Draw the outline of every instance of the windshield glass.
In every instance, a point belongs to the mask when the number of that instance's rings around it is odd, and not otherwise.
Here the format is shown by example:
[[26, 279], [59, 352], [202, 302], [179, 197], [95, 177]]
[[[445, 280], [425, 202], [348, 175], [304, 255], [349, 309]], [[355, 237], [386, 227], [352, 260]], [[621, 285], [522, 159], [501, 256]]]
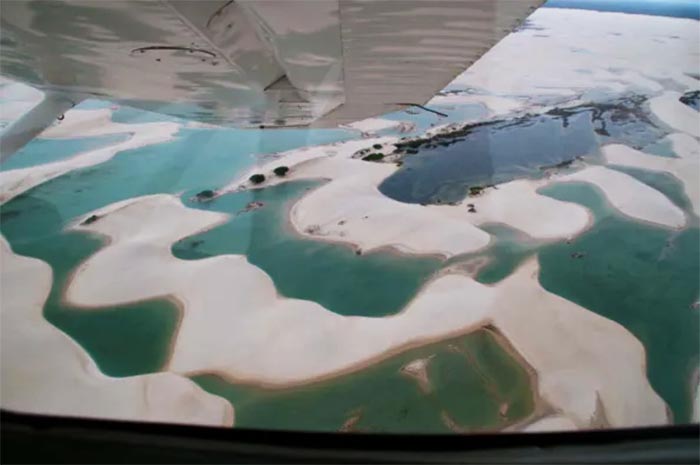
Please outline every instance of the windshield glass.
[[[557, 431], [699, 422], [700, 270], [700, 11], [697, 2], [641, 0], [550, 0], [473, 64], [452, 73], [453, 80], [427, 102], [397, 101], [388, 113], [322, 128], [278, 127], [232, 128], [135, 108], [123, 100], [85, 98], [0, 165], [2, 408], [18, 412], [281, 430], [388, 433], [471, 433], [489, 431]], [[54, 90], [3, 79], [0, 94], [2, 130], [9, 134], [26, 113]], [[431, 54], [436, 71], [452, 51], [476, 39], [421, 37], [420, 16], [434, 14], [423, 4], [405, 25], [406, 40], [418, 37], [415, 54]], [[289, 38], [285, 65], [326, 64], [317, 52], [291, 56]], [[364, 64], [367, 75], [384, 72], [380, 61]], [[393, 52], [381, 46], [374, 48], [388, 64]], [[423, 67], [421, 80], [431, 80], [431, 67]]]

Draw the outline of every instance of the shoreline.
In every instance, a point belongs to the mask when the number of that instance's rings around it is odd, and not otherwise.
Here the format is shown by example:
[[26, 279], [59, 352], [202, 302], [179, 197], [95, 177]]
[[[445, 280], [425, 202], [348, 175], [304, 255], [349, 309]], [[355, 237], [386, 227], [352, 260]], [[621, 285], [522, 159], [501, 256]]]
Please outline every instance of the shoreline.
[[[51, 267], [43, 261], [14, 253], [4, 237], [0, 239], [0, 247], [6, 267], [2, 269], [3, 283], [22, 283], [21, 290], [4, 299], [2, 308], [3, 322], [2, 405], [5, 409], [29, 413], [51, 414], [98, 418], [112, 418], [135, 421], [158, 422], [220, 426], [232, 425], [234, 421], [234, 409], [224, 399], [206, 392], [189, 379], [173, 373], [162, 372], [126, 377], [111, 377], [102, 373], [87, 351], [68, 335], [48, 322], [43, 316], [43, 307], [53, 284]], [[19, 351], [36, 356], [30, 365], [6, 355]], [[52, 393], [62, 387], [61, 403], [54, 403]]]
[[491, 336], [500, 349], [504, 351], [515, 363], [525, 371], [530, 389], [532, 411], [522, 419], [505, 423], [496, 428], [485, 429], [480, 428], [476, 431], [502, 431], [513, 428], [517, 431], [540, 418], [554, 412], [546, 401], [539, 395], [538, 376], [537, 372], [489, 319], [470, 328], [462, 329], [440, 337], [422, 340], [400, 346], [351, 367], [319, 377], [309, 379], [295, 383], [269, 383], [234, 377], [222, 372], [212, 371], [200, 371], [188, 373], [187, 377], [212, 376], [226, 383], [269, 392], [283, 391], [288, 389], [305, 388], [313, 389], [318, 385], [334, 382], [358, 372], [401, 355], [411, 350], [431, 345], [441, 344], [451, 340], [465, 338], [478, 332], [483, 331]]
[[[190, 281], [185, 292], [178, 280], [164, 276], [151, 285], [133, 275], [133, 284], [148, 292], [143, 297], [173, 292], [185, 305], [185, 316], [168, 366], [171, 370], [191, 376], [198, 374], [217, 374], [228, 381], [265, 386], [292, 386], [336, 377], [345, 372], [352, 372], [406, 350], [474, 331], [491, 321], [518, 352], [537, 372], [540, 381], [538, 393], [549, 403], [569, 412], [568, 401], [547, 387], [556, 376], [547, 363], [532, 357], [532, 346], [548, 354], [550, 342], [528, 336], [512, 336], [524, 314], [512, 319], [513, 302], [538, 301], [538, 307], [549, 306], [547, 312], [563, 313], [552, 322], [546, 312], [537, 317], [544, 333], [556, 338], [566, 338], [587, 328], [582, 322], [590, 322], [604, 331], [604, 338], [615, 337], [614, 342], [638, 353], [633, 358], [644, 357], [639, 342], [619, 325], [549, 293], [539, 287], [531, 288], [529, 274], [538, 267], [535, 259], [527, 260], [509, 277], [495, 285], [482, 285], [464, 276], [452, 274], [431, 279], [398, 314], [382, 318], [342, 317], [308, 301], [282, 299], [268, 276], [250, 264], [241, 256], [218, 256], [192, 262], [150, 253], [130, 257], [130, 253], [113, 251], [128, 245], [114, 241], [110, 256], [141, 270], [156, 269], [185, 276], [202, 275], [204, 267], [212, 277], [216, 266], [223, 284], [204, 288]], [[149, 217], [169, 239], [152, 238], [154, 247], [170, 251], [171, 243], [203, 227], [202, 217], [210, 214], [169, 200], [170, 213], [151, 198], [148, 203], [160, 213], [155, 217]], [[88, 283], [115, 267], [106, 266], [104, 250], [90, 258], [90, 266], [80, 272], [71, 284], [81, 286], [79, 302], [86, 303], [84, 291], [100, 292]], [[632, 381], [639, 384], [639, 399], [630, 398], [627, 402], [651, 402], [654, 406], [660, 399], [649, 391], [648, 381], [641, 371], [632, 375], [618, 367], [610, 370], [621, 372], [612, 378], [610, 389], [614, 392]], [[143, 215], [123, 209], [92, 225], [109, 234], [116, 232], [108, 225], [129, 224], [115, 217], [127, 215], [142, 224]], [[250, 303], [232, 313], [229, 308], [217, 308], [205, 303], [209, 298], [235, 302], [243, 289]], [[232, 290], [225, 275], [235, 270], [239, 280], [244, 279], [262, 280], [263, 286], [257, 289], [244, 283]], [[269, 336], [251, 334], [251, 328], [277, 320], [275, 327], [268, 329], [275, 341], [271, 346]], [[192, 223], [181, 232], [173, 232], [167, 221], [185, 222], [185, 209]], [[564, 351], [558, 366], [571, 366], [566, 357], [578, 353], [576, 343], [570, 352]], [[600, 380], [600, 376], [592, 374], [605, 366], [594, 365], [584, 370], [589, 380]], [[208, 347], [205, 359], [190, 351], [192, 344], [200, 348], [203, 343]], [[332, 341], [339, 357], [317, 350]], [[550, 326], [560, 320], [569, 322], [561, 335]], [[614, 380], [624, 373], [630, 378], [618, 389]], [[354, 344], [358, 331], [365, 336], [363, 348]], [[306, 326], [305, 331], [298, 331], [288, 324], [293, 321]], [[582, 385], [576, 391], [592, 393], [598, 391]], [[247, 334], [245, 345], [237, 340], [236, 333]], [[251, 351], [258, 354], [255, 362], [245, 356]], [[469, 309], [459, 305], [468, 294]], [[607, 394], [601, 394], [606, 408], [611, 400]], [[115, 300], [120, 301], [130, 299], [121, 292]], [[192, 326], [192, 317], [199, 321], [199, 330]], [[616, 420], [618, 424], [627, 424], [624, 416]], [[174, 286], [168, 291], [166, 282]], [[93, 275], [84, 283], [87, 274]]]
[[609, 168], [606, 166], [600, 165], [587, 167], [582, 170], [559, 178], [558, 182], [583, 182], [593, 186], [601, 191], [609, 204], [619, 213], [634, 220], [673, 230], [679, 230], [687, 227], [688, 219], [684, 212], [662, 193], [629, 175]]
[[[402, 347], [380, 359], [351, 371], [345, 371], [336, 375], [312, 380], [302, 383], [278, 385], [272, 385], [246, 381], [232, 378], [220, 372], [200, 372], [188, 374], [189, 377], [205, 376], [215, 378], [220, 382], [259, 391], [261, 395], [278, 393], [290, 389], [298, 389], [313, 390], [343, 379], [367, 368], [403, 355], [409, 351], [448, 343], [449, 341], [461, 340], [482, 331], [492, 337], [495, 343], [508, 357], [512, 357], [514, 362], [518, 367], [523, 369], [528, 382], [531, 406], [531, 411], [521, 419], [503, 422], [496, 427], [481, 427], [470, 430], [471, 433], [492, 431], [497, 432], [509, 430], [520, 431], [519, 427], [554, 412], [550, 406], [538, 395], [537, 382], [537, 374], [508, 342], [498, 329], [494, 327], [487, 321], [485, 325], [457, 334], [453, 334], [435, 341], [429, 341], [414, 346]], [[396, 371], [396, 376], [413, 377], [404, 371], [405, 365]], [[228, 399], [231, 403], [235, 405], [235, 399]], [[433, 354], [427, 358], [433, 358]], [[521, 362], [527, 364], [522, 366]]]
[[[130, 137], [122, 142], [78, 153], [66, 159], [34, 166], [5, 171], [0, 171], [0, 205], [39, 185], [78, 169], [86, 168], [107, 162], [119, 153], [173, 140], [180, 128], [180, 124], [168, 122], [158, 123], [130, 124], [115, 123], [111, 121], [111, 110], [101, 109], [97, 110], [71, 110], [67, 112], [64, 121], [58, 126], [53, 126], [41, 133], [40, 137], [47, 139], [78, 138], [114, 134], [129, 133]], [[100, 130], [78, 129], [74, 132], [61, 136], [69, 127], [77, 124], [100, 123]]]
[[[626, 327], [543, 288], [537, 252], [521, 261], [498, 283], [480, 284], [465, 272], [433, 273], [397, 314], [380, 318], [342, 317], [313, 302], [283, 297], [268, 274], [251, 264], [245, 255], [217, 255], [199, 260], [184, 261], [173, 256], [173, 243], [217, 225], [190, 232], [186, 227], [207, 224], [213, 212], [186, 207], [177, 195], [175, 203], [138, 197], [89, 226], [73, 225], [67, 229], [99, 235], [107, 241], [70, 271], [58, 296], [80, 311], [99, 311], [100, 307], [171, 298], [178, 309], [178, 321], [163, 369], [173, 372], [138, 377], [145, 399], [118, 404], [124, 389], [113, 392], [100, 407], [118, 410], [132, 409], [144, 417], [149, 395], [159, 413], [172, 414], [169, 395], [175, 394], [174, 407], [186, 396], [169, 384], [148, 388], [145, 379], [182, 380], [182, 374], [202, 372], [258, 379], [279, 386], [277, 381], [307, 384], [314, 377], [342, 377], [334, 368], [352, 373], [413, 348], [445, 341], [454, 331], [463, 336], [491, 326], [536, 378], [532, 389], [544, 412], [518, 429], [594, 428], [604, 419], [613, 427], [637, 426], [672, 422], [667, 405], [648, 382], [648, 350]], [[578, 237], [595, 224], [596, 211], [568, 201], [539, 201], [539, 189], [562, 183], [584, 183], [599, 193], [609, 213], [646, 225], [649, 218], [673, 224], [669, 227], [649, 221], [654, 227], [681, 230], [690, 224], [690, 215], [682, 212], [683, 225], [649, 189], [640, 194], [639, 184], [620, 184], [608, 175], [607, 189], [589, 180], [555, 176], [538, 186], [522, 182], [523, 189], [467, 198], [455, 206], [432, 206], [407, 209], [386, 201], [376, 187], [396, 166], [355, 160], [353, 147], [367, 148], [379, 142], [383, 149], [408, 141], [387, 136], [287, 151], [260, 163], [267, 179], [262, 188], [297, 179], [327, 178], [326, 182], [284, 205], [283, 227], [308, 240], [322, 240], [355, 250], [370, 244], [366, 251], [430, 257], [436, 249], [444, 264], [465, 254], [483, 253], [494, 244], [494, 235], [482, 229], [486, 224], [503, 224], [537, 241], [561, 241]], [[533, 111], [549, 112], [548, 94], [561, 110], [601, 94], [631, 90], [650, 97], [649, 112], [654, 119], [690, 138], [700, 136], [697, 116], [677, 107], [677, 93], [662, 90], [700, 84], [696, 79], [683, 75], [693, 54], [687, 50], [673, 51], [696, 38], [697, 22], [634, 16], [622, 21], [619, 14], [539, 10], [532, 23], [542, 29], [525, 29], [507, 37], [454, 82], [491, 95], [474, 96], [491, 102], [492, 121]], [[108, 160], [137, 141], [145, 145], [172, 140], [181, 126], [174, 123], [136, 124], [128, 140], [119, 145], [77, 154], [44, 172], [38, 167], [14, 177], [0, 174], [0, 204], [52, 178]], [[76, 341], [67, 337], [51, 351], [39, 337], [35, 347], [25, 342], [12, 361], [25, 370], [47, 362], [43, 383], [17, 381], [16, 392], [32, 401], [30, 389], [61, 392], [63, 375], [56, 361], [63, 350], [82, 350], [82, 368], [101, 382], [106, 378]], [[110, 110], [89, 110], [94, 118], [84, 121], [69, 111], [64, 121], [46, 131], [55, 138], [93, 136], [128, 125], [109, 121]], [[196, 391], [188, 406], [217, 420], [233, 422], [234, 410]], [[43, 273], [27, 274], [3, 299], [3, 315], [11, 302], [45, 279], [46, 263], [42, 262]], [[352, 233], [333, 239], [339, 222], [352, 215]], [[292, 169], [287, 179], [270, 176], [270, 168], [289, 162]], [[304, 233], [305, 228], [317, 222], [325, 225], [324, 236]], [[687, 139], [671, 139], [674, 153], [691, 145]], [[65, 388], [65, 409], [80, 391]], [[428, 129], [422, 136], [450, 130], [450, 123]], [[477, 203], [479, 220], [464, 209], [467, 202]], [[698, 391], [692, 379], [690, 392], [699, 416]], [[372, 220], [357, 228], [355, 222], [371, 209]], [[89, 395], [74, 407], [78, 411], [91, 406]], [[203, 400], [212, 404], [201, 412], [191, 403]], [[19, 344], [24, 333], [5, 330]], [[639, 57], [638, 50], [657, 58], [653, 63]], [[488, 242], [470, 252], [485, 237], [462, 222], [486, 234]], [[546, 48], [536, 35], [551, 35]], [[219, 192], [232, 192], [236, 178]], [[698, 213], [699, 197], [688, 195]], [[36, 402], [50, 402], [51, 395], [38, 396]], [[238, 187], [245, 187], [249, 173], [244, 173]], [[304, 266], [303, 260], [288, 266]]]
[[[291, 234], [295, 236], [306, 240], [326, 242], [338, 246], [347, 248], [355, 252], [360, 251], [360, 255], [379, 253], [386, 253], [398, 256], [417, 256], [429, 259], [431, 258], [443, 262], [445, 262], [455, 257], [444, 252], [434, 251], [420, 251], [410, 250], [398, 244], [388, 244], [368, 249], [363, 249], [360, 244], [349, 241], [334, 238], [321, 234], [311, 234], [304, 231], [294, 220], [293, 210], [302, 199], [306, 196], [321, 188], [332, 181], [332, 179], [326, 178], [305, 178], [288, 181], [289, 182], [302, 182], [307, 180], [312, 181], [316, 180], [321, 182], [321, 184], [311, 189], [309, 189], [300, 197], [287, 201], [285, 207], [285, 229]], [[483, 252], [494, 244], [491, 238], [488, 243], [479, 249], [469, 253]]]
[[[696, 216], [700, 216], [700, 188], [697, 174], [700, 169], [700, 143], [694, 138], [684, 133], [673, 133], [661, 140], [670, 142], [676, 158], [656, 156], [621, 144], [611, 144], [603, 147], [603, 154], [608, 164], [641, 169], [658, 173], [665, 173], [673, 177], [682, 187], [685, 194], [693, 208], [693, 212]], [[700, 113], [697, 120], [700, 125]]]
[[[295, 225], [292, 219], [291, 212], [294, 207], [302, 197], [326, 185], [331, 179], [318, 178], [314, 179], [308, 178], [295, 180], [289, 182], [318, 181], [322, 183], [312, 189], [308, 189], [302, 196], [295, 199], [291, 199], [285, 202], [284, 210], [284, 230], [288, 233], [292, 235], [305, 240], [326, 242], [337, 246], [347, 248], [354, 252], [361, 251], [361, 255], [372, 254], [376, 253], [381, 254], [390, 254], [401, 257], [416, 256], [428, 259], [434, 259], [444, 263], [452, 258], [443, 253], [435, 252], [417, 252], [404, 250], [395, 244], [391, 244], [371, 249], [366, 252], [356, 243], [330, 238], [326, 236], [309, 234], [302, 231]], [[483, 251], [492, 245], [491, 241], [483, 248], [478, 251]]]
[[[444, 332], [444, 331], [439, 334], [434, 334], [429, 336], [410, 339], [406, 342], [395, 346], [387, 351], [376, 353], [369, 357], [365, 357], [356, 363], [352, 363], [339, 370], [334, 370], [326, 371], [326, 373], [315, 377], [303, 376], [303, 384], [306, 384], [313, 379], [335, 377], [345, 370], [355, 371], [368, 364], [377, 363], [373, 360], [383, 360], [390, 356], [390, 354], [404, 351], [411, 347], [416, 347], [424, 345], [430, 341], [434, 341], [438, 342], [447, 338], [453, 332]], [[403, 315], [405, 317], [409, 312], [410, 308], [416, 304], [420, 297], [427, 293], [427, 290], [432, 290], [435, 284], [441, 280], [438, 278], [445, 278], [445, 276], [441, 276], [434, 280], [430, 280], [423, 286], [421, 288], [411, 301], [396, 315], [385, 319]], [[106, 211], [110, 211], [110, 213], [95, 224], [98, 227], [110, 218], [114, 216], [122, 216], [125, 214], [125, 210], [133, 204], [143, 202], [145, 198], [137, 198], [135, 199], [128, 199], [128, 205], [122, 205], [118, 208], [114, 208], [114, 205], [106, 207]], [[176, 356], [178, 352], [178, 342], [183, 336], [179, 334], [174, 346], [173, 351], [167, 366], [171, 369], [186, 373], [218, 373], [221, 371], [207, 369], [197, 370], [188, 370], [182, 371], [184, 368], [176, 364], [173, 366], [173, 360]], [[80, 266], [76, 273], [76, 275], [72, 277], [71, 285], [75, 284], [75, 283], [85, 271], [83, 266], [102, 252], [118, 245], [117, 241], [115, 241], [110, 244], [102, 248], [92, 256], [87, 258]], [[486, 312], [480, 319], [474, 320], [466, 326], [461, 326], [459, 330], [454, 330], [458, 334], [463, 331], [470, 332], [476, 328], [481, 326], [485, 318], [489, 318]], [[173, 295], [182, 302], [185, 314], [180, 323], [179, 329], [179, 333], [183, 332], [183, 328], [186, 324], [187, 314], [190, 310], [185, 302], [188, 302], [188, 298], [183, 300], [176, 291]], [[209, 228], [214, 227], [214, 225], [202, 226], [201, 225], [196, 228], [196, 232], [189, 231], [183, 238]], [[168, 260], [176, 260], [172, 255], [172, 242], [168, 242], [165, 246], [168, 253]], [[319, 169], [318, 165], [322, 163], [316, 159], [313, 163], [309, 162], [305, 162], [306, 168]], [[492, 289], [489, 292], [499, 293], [501, 288], [497, 285], [483, 287], [485, 293], [487, 288]], [[169, 196], [175, 199], [180, 208], [185, 209], [194, 210], [183, 205], [181, 199], [174, 196]], [[330, 183], [326, 183], [318, 188], [307, 193], [302, 198], [302, 199], [311, 195]], [[586, 217], [586, 224], [590, 225], [590, 217], [588, 209], [582, 209]], [[202, 210], [196, 210], [197, 215], [205, 214], [211, 214], [211, 212], [206, 212]], [[289, 300], [291, 299], [279, 299], [279, 294], [275, 288], [275, 293], [277, 296], [277, 301]], [[227, 221], [229, 217], [226, 214], [224, 217], [219, 219], [220, 222]], [[370, 169], [374, 169], [370, 163], [365, 166]], [[357, 161], [353, 161], [353, 163], [366, 163], [368, 162]], [[225, 375], [230, 375], [230, 372], [224, 370]], [[157, 294], [158, 296], [169, 295], [171, 294]], [[296, 177], [290, 177], [289, 180], [294, 179], [299, 179]], [[104, 208], [96, 211], [99, 212], [105, 211]], [[516, 348], [518, 345], [511, 341], [511, 342]], [[500, 324], [496, 326], [503, 330]], [[159, 247], [164, 244], [158, 242]], [[568, 204], [568, 202], [560, 202], [563, 204]], [[207, 265], [211, 264], [214, 261], [210, 261]], [[298, 205], [300, 201], [297, 201], [295, 205]], [[435, 207], [442, 209], [446, 207]], [[116, 237], [120, 237], [119, 232]], [[290, 214], [287, 219], [292, 216]], [[92, 228], [84, 228], [90, 230]], [[343, 165], [338, 165], [342, 168]], [[200, 218], [196, 220], [199, 222]], [[551, 179], [550, 182], [555, 180]], [[148, 196], [145, 199], [148, 200]], [[247, 379], [245, 376], [243, 379]], [[274, 161], [279, 162], [279, 160]]]
[[[589, 219], [586, 209], [570, 202], [564, 202], [538, 194], [537, 190], [549, 182], [554, 182], [557, 178], [546, 180], [517, 180], [506, 183], [477, 197], [469, 197], [455, 205], [436, 205], [424, 206], [399, 202], [384, 196], [376, 187], [394, 167], [359, 160], [318, 157], [296, 165], [291, 164], [292, 170], [288, 176], [251, 188], [259, 189], [297, 180], [323, 180], [327, 182], [297, 198], [290, 211], [290, 222], [298, 234], [311, 239], [339, 243], [349, 243], [354, 249], [371, 250], [392, 247], [406, 254], [423, 255], [439, 255], [447, 258], [484, 249], [490, 245], [490, 236], [479, 227], [483, 224], [504, 223], [537, 239], [555, 240], [573, 237], [586, 229]], [[509, 206], [508, 213], [502, 212], [504, 191], [520, 191], [518, 205]], [[545, 232], [541, 216], [535, 215], [535, 211], [546, 211], [550, 222], [558, 222], [558, 231]], [[420, 238], [398, 233], [402, 229], [430, 229], [433, 233], [422, 231]], [[468, 203], [486, 206], [478, 213], [470, 215], [463, 206]], [[392, 234], [393, 238], [377, 236], [378, 231], [386, 235], [386, 224], [391, 224], [398, 231]], [[315, 234], [306, 233], [311, 224], [317, 225]], [[436, 225], [440, 224], [439, 237], [434, 238]], [[244, 184], [238, 184], [238, 191], [250, 188]], [[364, 217], [357, 216], [360, 210], [367, 210]], [[390, 223], [385, 217], [389, 214], [394, 218]], [[352, 204], [359, 198], [363, 199], [361, 204]], [[457, 231], [461, 231], [462, 238], [456, 239]], [[282, 164], [286, 160], [282, 158], [275, 163]], [[463, 236], [467, 230], [473, 237]], [[363, 219], [372, 218], [363, 226]], [[571, 214], [575, 215], [575, 223], [571, 221]], [[383, 229], [378, 230], [379, 223], [384, 224]], [[341, 205], [346, 211], [336, 210]], [[380, 219], [374, 218], [378, 212]]]
[[[686, 218], [686, 222], [684, 226], [677, 227], [669, 226], [646, 220], [633, 216], [627, 214], [619, 209], [611, 202], [604, 189], [596, 184], [581, 180], [575, 179], [554, 182], [546, 187], [555, 187], [557, 184], [562, 185], [584, 185], [590, 187], [600, 194], [606, 207], [610, 213], [619, 217], [624, 220], [634, 222], [649, 227], [662, 229], [666, 231], [673, 231], [677, 233], [694, 225]], [[595, 214], [591, 211], [591, 228], [596, 223]], [[587, 231], [590, 227], [588, 227], [583, 232]]]
[[461, 337], [465, 337], [484, 328], [485, 322], [478, 322], [468, 328], [460, 328], [444, 335], [408, 342], [384, 352], [377, 354], [371, 358], [360, 361], [350, 366], [321, 375], [307, 378], [299, 381], [275, 382], [242, 377], [237, 377], [222, 371], [210, 370], [199, 370], [186, 372], [187, 377], [206, 375], [216, 376], [228, 383], [273, 391], [294, 388], [305, 387], [334, 380], [335, 379], [350, 375], [399, 355], [407, 351]]

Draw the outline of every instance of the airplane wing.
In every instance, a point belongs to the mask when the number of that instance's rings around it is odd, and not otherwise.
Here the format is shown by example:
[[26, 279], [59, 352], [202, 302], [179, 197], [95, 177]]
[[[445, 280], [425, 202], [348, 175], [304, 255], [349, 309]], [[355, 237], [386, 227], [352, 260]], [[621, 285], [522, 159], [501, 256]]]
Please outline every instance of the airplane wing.
[[545, 0], [103, 0], [3, 1], [0, 13], [0, 74], [33, 85], [64, 103], [51, 106], [53, 112], [86, 98], [107, 99], [149, 110], [208, 123], [248, 127], [333, 126], [424, 103], [516, 27]]

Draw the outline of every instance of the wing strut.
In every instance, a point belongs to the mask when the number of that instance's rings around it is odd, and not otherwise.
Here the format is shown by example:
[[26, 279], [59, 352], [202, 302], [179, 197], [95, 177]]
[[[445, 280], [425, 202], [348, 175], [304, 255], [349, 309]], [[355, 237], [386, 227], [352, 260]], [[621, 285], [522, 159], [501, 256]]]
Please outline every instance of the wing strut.
[[57, 94], [49, 91], [45, 91], [45, 96], [43, 100], [19, 119], [7, 127], [0, 135], [0, 162], [4, 161], [22, 147], [62, 116], [62, 114], [77, 104], [79, 100], [67, 97], [65, 94]]

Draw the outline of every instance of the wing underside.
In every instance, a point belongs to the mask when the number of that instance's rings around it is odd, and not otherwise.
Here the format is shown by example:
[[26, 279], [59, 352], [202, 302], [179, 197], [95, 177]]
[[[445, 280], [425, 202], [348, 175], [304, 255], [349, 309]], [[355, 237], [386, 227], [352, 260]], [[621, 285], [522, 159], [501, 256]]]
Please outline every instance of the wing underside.
[[244, 126], [333, 126], [424, 103], [516, 27], [544, 0], [197, 0], [127, 1], [62, 0], [50, 1], [3, 1], [1, 18], [2, 24], [1, 74], [31, 84], [47, 92], [67, 95], [75, 101], [86, 98], [105, 98], [141, 108], [213, 124]]

